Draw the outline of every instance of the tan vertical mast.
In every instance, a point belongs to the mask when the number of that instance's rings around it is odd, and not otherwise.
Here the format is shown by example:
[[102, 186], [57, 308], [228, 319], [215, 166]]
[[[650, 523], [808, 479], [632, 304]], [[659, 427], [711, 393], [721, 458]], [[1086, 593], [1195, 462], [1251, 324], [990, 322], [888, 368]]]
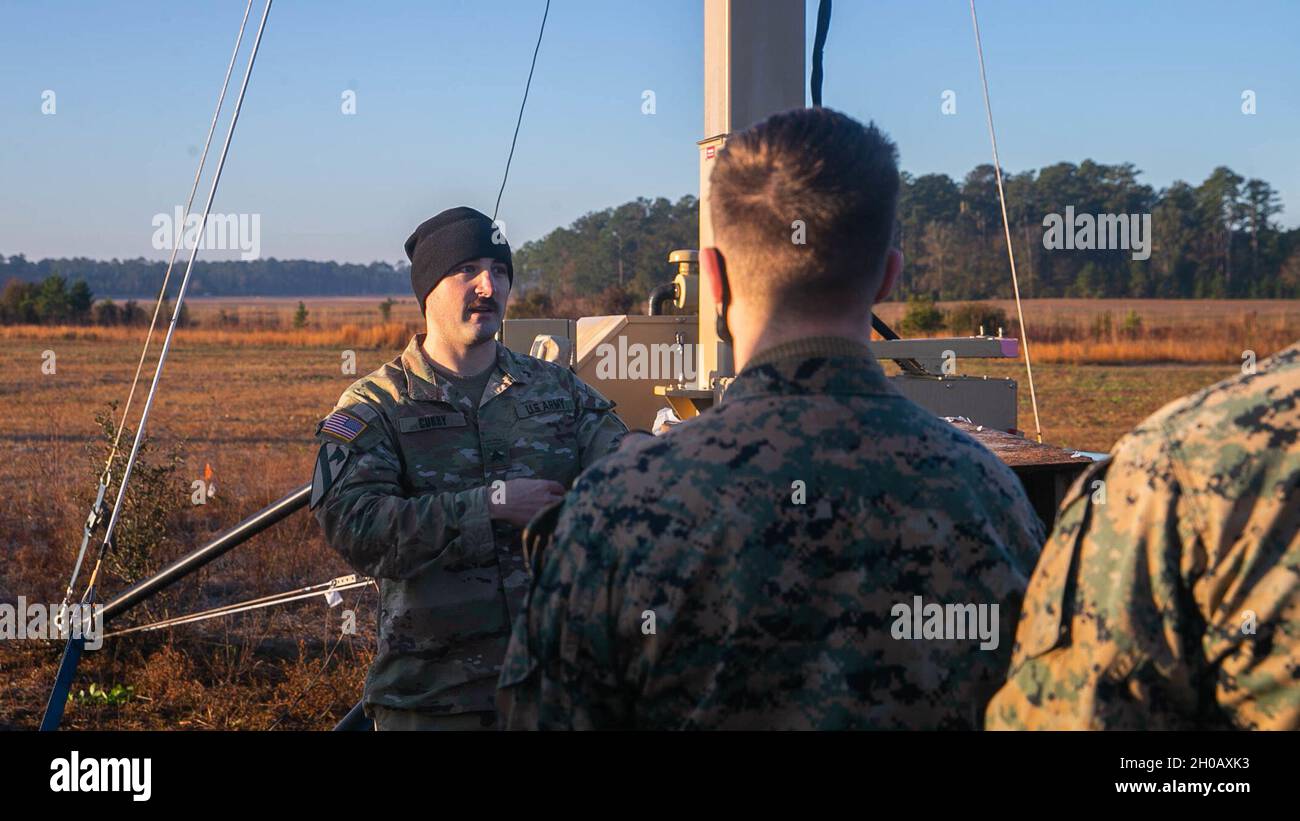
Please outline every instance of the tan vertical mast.
[[[799, 0], [704, 0], [704, 139], [700, 141], [699, 248], [713, 245], [709, 209], [708, 179], [716, 154], [732, 130], [742, 130], [774, 113], [805, 106], [805, 7]], [[732, 375], [730, 348], [716, 337], [716, 303], [706, 282], [699, 283], [699, 346], [698, 388], [711, 390], [713, 377]], [[744, 273], [731, 270], [728, 275], [735, 277]]]

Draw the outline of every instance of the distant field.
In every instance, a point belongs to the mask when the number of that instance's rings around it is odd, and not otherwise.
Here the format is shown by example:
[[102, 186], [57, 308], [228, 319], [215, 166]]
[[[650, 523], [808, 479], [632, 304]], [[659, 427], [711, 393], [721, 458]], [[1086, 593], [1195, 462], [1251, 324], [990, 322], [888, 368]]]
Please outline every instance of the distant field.
[[[183, 464], [172, 478], [178, 510], [167, 542], [152, 559], [156, 568], [307, 482], [312, 472], [314, 425], [353, 377], [341, 374], [337, 349], [238, 348], [177, 341], [151, 416], [151, 440], [157, 453], [174, 449]], [[23, 398], [21, 421], [6, 432], [0, 445], [0, 483], [7, 503], [0, 507], [0, 543], [6, 547], [0, 571], [0, 600], [59, 601], [74, 561], [76, 546], [104, 456], [91, 457], [89, 443], [101, 444], [93, 415], [113, 399], [123, 401], [139, 354], [136, 341], [49, 340], [7, 342], [0, 351], [0, 392]], [[84, 704], [69, 711], [66, 726], [81, 728], [267, 728], [311, 683], [339, 632], [338, 612], [315, 600], [155, 633], [108, 640], [102, 652], [88, 653], [80, 686], [132, 685], [141, 697], [121, 706]], [[140, 615], [152, 620], [317, 583], [352, 571], [321, 541], [314, 520], [302, 511], [223, 558]], [[344, 593], [345, 606], [356, 610], [358, 634], [342, 642], [329, 669], [280, 727], [327, 727], [344, 713], [359, 695], [374, 642], [375, 592], [363, 589]], [[0, 727], [35, 727], [57, 664], [58, 650], [38, 642], [0, 642]], [[209, 464], [217, 494], [203, 506], [190, 505], [191, 482], [202, 476]], [[359, 374], [372, 370], [392, 355], [386, 350], [357, 351]], [[41, 353], [47, 349], [57, 352], [57, 374], [41, 375]], [[103, 590], [123, 590], [127, 581], [110, 575]]]
[[[1052, 325], [1069, 318], [1075, 324], [1086, 325], [1096, 317], [1109, 313], [1119, 319], [1130, 310], [1155, 321], [1156, 326], [1179, 327], [1237, 319], [1253, 314], [1264, 320], [1282, 319], [1290, 323], [1300, 322], [1300, 303], [1292, 300], [1173, 300], [1151, 299], [1029, 299], [1023, 301], [1027, 323], [1032, 329], [1040, 324]], [[896, 321], [902, 314], [906, 303], [887, 302], [877, 305], [877, 313], [887, 321]], [[1001, 307], [1010, 317], [1015, 315], [1015, 300], [984, 300], [980, 303]], [[939, 302], [940, 308], [949, 308], [966, 302]]]
[[[1300, 302], [1283, 300], [1231, 301], [1201, 300], [1097, 300], [1049, 299], [1025, 301], [1024, 306], [1030, 353], [1035, 362], [1085, 364], [1144, 364], [1161, 363], [1216, 364], [1240, 363], [1246, 350], [1262, 359], [1300, 338]], [[299, 300], [288, 298], [245, 300], [206, 298], [190, 302], [194, 327], [186, 328], [182, 338], [195, 345], [372, 348], [399, 348], [422, 323], [414, 298], [396, 300], [385, 323], [378, 308], [382, 299], [333, 297], [302, 299], [308, 314], [303, 328], [294, 327], [294, 316]], [[139, 328], [0, 326], [0, 340], [79, 339], [128, 344], [143, 337]], [[1013, 301], [997, 300], [983, 303], [1001, 308], [1008, 318], [1005, 335], [1021, 338]], [[885, 303], [876, 309], [883, 320], [896, 327], [905, 310], [903, 303]], [[944, 310], [966, 303], [939, 303]], [[992, 335], [999, 329], [990, 327], [985, 332]]]
[[[156, 455], [174, 450], [181, 464], [173, 478], [179, 509], [165, 545], [150, 559], [157, 567], [310, 480], [315, 451], [310, 434], [352, 377], [339, 369], [342, 348], [356, 350], [358, 375], [393, 357], [418, 317], [413, 299], [394, 305], [390, 325], [380, 326], [377, 299], [307, 299], [308, 328], [291, 328], [297, 300], [209, 300], [193, 302], [197, 326], [179, 331], [152, 417], [150, 433]], [[107, 642], [104, 651], [88, 654], [80, 686], [134, 686], [135, 697], [120, 705], [77, 704], [68, 714], [67, 726], [79, 728], [266, 728], [287, 711], [280, 728], [327, 728], [356, 701], [374, 644], [375, 593], [365, 589], [344, 594], [346, 606], [356, 610], [359, 633], [341, 641], [328, 670], [320, 676], [324, 660], [338, 635], [338, 616], [319, 600]], [[98, 441], [94, 415], [112, 400], [123, 401], [139, 354], [143, 329], [0, 327], [0, 392], [14, 398], [0, 442], [0, 543], [6, 548], [0, 570], [0, 600], [59, 601], [103, 456], [92, 459], [89, 444]], [[1045, 440], [1073, 448], [1104, 451], [1130, 426], [1174, 398], [1239, 372], [1241, 351], [1250, 347], [1262, 357], [1300, 336], [1300, 309], [1293, 303], [1094, 302], [1046, 300], [1025, 303], [1031, 338], [1042, 328], [1035, 370]], [[323, 542], [312, 517], [301, 512], [220, 560], [151, 609], [150, 619], [174, 615], [323, 581], [351, 571]], [[34, 642], [0, 642], [0, 727], [31, 728], [37, 722], [56, 668], [59, 649]], [[1086, 336], [1095, 318], [1108, 311], [1118, 317], [1132, 310], [1141, 315], [1156, 362], [1139, 360], [1137, 347], [1122, 350], [1133, 358], [1118, 366], [1089, 364], [1087, 350], [1072, 359], [1068, 345], [1100, 345]], [[1033, 430], [1022, 364], [974, 361], [962, 370], [1020, 379], [1020, 428]], [[204, 506], [189, 505], [190, 483], [202, 475], [210, 465], [217, 495]], [[1182, 361], [1157, 345], [1189, 346], [1207, 338], [1204, 360]], [[57, 355], [55, 375], [41, 373], [42, 354], [49, 349]], [[239, 316], [238, 324], [216, 327], [222, 309]], [[881, 315], [896, 322], [903, 306], [883, 305]], [[110, 576], [104, 589], [121, 590], [126, 581]], [[1052, 338], [1073, 328], [1080, 338]]]
[[408, 293], [389, 297], [359, 297], [259, 298], [246, 298], [201, 297], [187, 300], [192, 316], [202, 325], [211, 326], [218, 321], [221, 312], [237, 315], [241, 325], [291, 328], [298, 302], [302, 300], [309, 311], [309, 325], [319, 329], [330, 329], [351, 323], [367, 324], [379, 321], [381, 317], [378, 306], [387, 299], [392, 299], [391, 320], [420, 322], [420, 311], [414, 297]]
[[[1251, 350], [1261, 359], [1300, 339], [1300, 302], [1289, 300], [1115, 300], [1049, 299], [1023, 301], [1030, 353], [1034, 362], [1113, 364], [1168, 362], [1209, 364], [1241, 362], [1243, 351]], [[1013, 300], [993, 300], [981, 303], [1001, 308], [1008, 318], [1007, 335], [1025, 339], [1016, 320], [1016, 308]], [[897, 324], [907, 307], [899, 302], [877, 305], [877, 314], [888, 323]], [[943, 310], [970, 303], [938, 303]], [[998, 331], [994, 328], [985, 328], [990, 335]]]

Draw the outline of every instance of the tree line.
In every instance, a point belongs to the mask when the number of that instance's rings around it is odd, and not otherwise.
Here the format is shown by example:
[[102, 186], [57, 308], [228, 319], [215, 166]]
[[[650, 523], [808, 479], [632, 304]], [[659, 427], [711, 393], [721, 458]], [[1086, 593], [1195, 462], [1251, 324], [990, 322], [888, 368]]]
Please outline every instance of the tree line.
[[[81, 278], [70, 284], [65, 277], [53, 274], [38, 282], [28, 282], [12, 276], [0, 291], [0, 325], [27, 324], [58, 324], [115, 326], [147, 325], [152, 316], [152, 304], [146, 308], [131, 298], [120, 305], [111, 299], [96, 300], [86, 281]], [[190, 324], [188, 305], [182, 305], [176, 324], [183, 326]], [[172, 311], [169, 299], [160, 310], [161, 322], [170, 321]]]
[[[1180, 180], [1158, 190], [1140, 181], [1140, 171], [1131, 163], [1109, 165], [1087, 160], [1004, 176], [1009, 223], [1022, 297], [1144, 298], [1300, 298], [1300, 229], [1282, 229], [1274, 219], [1283, 210], [1277, 192], [1264, 179], [1245, 179], [1227, 167], [1218, 167], [1197, 186]], [[697, 199], [688, 195], [675, 202], [642, 199], [586, 215], [520, 248], [516, 255], [516, 270], [525, 270], [529, 301], [552, 305], [595, 294], [606, 294], [606, 302], [636, 302], [674, 274], [666, 260], [670, 250], [696, 247], [698, 232]], [[983, 163], [958, 182], [945, 174], [901, 175], [898, 240], [905, 257], [904, 273], [895, 292], [898, 299], [974, 300], [1012, 297], [1012, 287], [994, 166]], [[1050, 226], [1068, 214], [1083, 215], [1096, 222], [1095, 240], [1074, 248], [1051, 247]], [[1099, 247], [1105, 216], [1134, 215], [1134, 228], [1145, 228], [1148, 254], [1135, 252], [1136, 231], [1126, 247]]]
[[595, 312], [622, 313], [644, 303], [652, 288], [672, 280], [676, 273], [667, 261], [670, 251], [698, 247], [698, 198], [689, 194], [673, 202], [665, 198], [642, 198], [614, 207], [587, 213], [569, 224], [523, 245], [515, 253], [516, 289], [524, 292], [517, 316], [527, 311], [530, 303], [539, 303], [541, 308], [586, 301]]
[[[367, 265], [340, 262], [266, 258], [248, 261], [243, 260], [196, 262], [187, 296], [357, 296], [407, 293], [410, 287], [409, 268], [376, 261]], [[6, 257], [0, 254], [0, 283], [12, 278], [30, 282], [39, 282], [52, 275], [82, 279], [93, 292], [116, 297], [155, 300], [166, 270], [166, 262], [142, 259], [120, 260], [95, 260], [86, 258], [27, 260], [23, 254]], [[177, 287], [184, 266], [179, 262], [173, 271], [172, 288]]]
[[[1282, 208], [1277, 192], [1265, 180], [1244, 177], [1220, 166], [1196, 186], [1180, 180], [1160, 190], [1140, 181], [1141, 172], [1130, 163], [1109, 165], [1087, 160], [1004, 176], [1010, 232], [1023, 297], [1196, 298], [1300, 298], [1300, 229], [1283, 229], [1274, 220]], [[673, 279], [668, 252], [696, 247], [698, 240], [698, 200], [689, 194], [675, 201], [643, 198], [587, 214], [515, 249], [515, 316], [634, 310], [655, 286]], [[945, 174], [902, 175], [897, 238], [907, 259], [896, 296], [968, 301], [1012, 296], [1004, 229], [993, 167], [984, 163], [957, 181]], [[367, 265], [268, 258], [264, 260], [197, 263], [190, 293], [195, 295], [252, 296], [388, 295], [408, 291], [409, 267], [378, 262]], [[154, 297], [166, 263], [135, 260], [46, 259], [34, 263], [19, 255], [0, 259], [0, 277], [39, 283], [52, 275], [80, 277], [92, 291], [123, 296]], [[1093, 218], [1120, 215], [1141, 215], [1149, 254], [1138, 254], [1130, 247], [1097, 247], [1095, 242], [1052, 248], [1049, 223], [1068, 213]]]
[[[1108, 165], [1086, 160], [1080, 164], [1058, 163], [1038, 170], [1004, 176], [1009, 223], [1022, 297], [1144, 298], [1300, 298], [1300, 229], [1282, 229], [1274, 219], [1283, 210], [1277, 192], [1265, 180], [1243, 177], [1221, 166], [1197, 186], [1180, 180], [1158, 190], [1140, 181], [1140, 172], [1131, 163]], [[898, 240], [906, 259], [896, 293], [897, 298], [923, 297], [941, 300], [979, 300], [1013, 296], [1004, 230], [993, 165], [979, 165], [958, 182], [945, 174], [901, 175]], [[589, 214], [524, 246], [516, 253], [516, 269], [525, 269], [534, 300], [559, 304], [573, 297], [629, 289], [637, 300], [674, 275], [666, 260], [670, 250], [696, 247], [698, 232], [697, 201], [688, 195], [677, 202], [643, 199]], [[1075, 248], [1050, 247], [1050, 225], [1070, 213], [1097, 223], [1092, 241]], [[1099, 247], [1106, 216], [1132, 215], [1135, 232], [1125, 247]], [[1146, 257], [1133, 248], [1139, 226], [1149, 231]]]
[[[1064, 163], [1004, 177], [1009, 225], [1022, 297], [1194, 298], [1294, 298], [1300, 295], [1300, 229], [1281, 229], [1273, 219], [1282, 209], [1277, 192], [1263, 179], [1245, 179], [1226, 167], [1218, 167], [1197, 186], [1178, 180], [1160, 191], [1139, 181], [1140, 172], [1131, 164], [1106, 165], [1087, 160], [1080, 164]], [[944, 300], [1004, 298], [1012, 295], [1004, 230], [993, 165], [976, 166], [960, 183], [943, 174], [903, 175], [899, 209], [900, 241], [906, 260], [899, 295], [925, 295]], [[1043, 240], [1049, 224], [1068, 212], [1078, 215], [1149, 215], [1149, 258], [1137, 259], [1130, 248], [1047, 248]]]

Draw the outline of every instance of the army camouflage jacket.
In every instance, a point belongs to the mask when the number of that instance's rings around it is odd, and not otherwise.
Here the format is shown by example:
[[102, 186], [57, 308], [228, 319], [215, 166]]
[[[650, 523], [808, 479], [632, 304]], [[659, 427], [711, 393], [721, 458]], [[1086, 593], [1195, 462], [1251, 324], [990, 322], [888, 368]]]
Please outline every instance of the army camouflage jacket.
[[[1014, 473], [974, 439], [898, 394], [861, 341], [814, 337], [764, 351], [735, 378], [719, 406], [658, 436], [631, 443], [581, 476], [559, 514], [554, 542], [541, 556], [523, 616], [517, 621], [502, 674], [498, 713], [509, 728], [979, 728], [985, 705], [1006, 676], [1013, 623], [1045, 533]], [[983, 604], [992, 647], [982, 650], [973, 622], [966, 637], [940, 631], [910, 637], [929, 606], [962, 608], [961, 629]]]
[[316, 427], [320, 447], [310, 503], [329, 543], [357, 570], [380, 579], [379, 647], [366, 680], [365, 703], [451, 714], [494, 709], [494, 691], [512, 620], [526, 588], [518, 529], [489, 517], [489, 501], [495, 482], [518, 478], [548, 479], [569, 486], [582, 469], [614, 449], [626, 429], [609, 402], [565, 368], [498, 347], [496, 367], [477, 406], [446, 379], [437, 375], [420, 347], [424, 334], [419, 334], [401, 355], [344, 390], [335, 410]]
[[1237, 376], [1164, 407], [1116, 444], [1111, 461], [1095, 465], [1074, 484], [1031, 582], [1018, 631], [1010, 679], [988, 707], [988, 726], [999, 729], [1144, 729], [1219, 728], [1300, 729], [1300, 344], [1258, 365], [1256, 374]]

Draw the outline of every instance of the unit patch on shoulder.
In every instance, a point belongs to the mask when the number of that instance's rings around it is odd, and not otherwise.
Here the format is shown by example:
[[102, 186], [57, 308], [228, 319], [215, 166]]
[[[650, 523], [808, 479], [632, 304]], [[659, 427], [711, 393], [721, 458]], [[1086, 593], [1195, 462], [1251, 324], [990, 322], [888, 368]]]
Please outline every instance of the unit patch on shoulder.
[[335, 410], [321, 423], [320, 432], [325, 433], [346, 444], [351, 444], [369, 425], [347, 411]]
[[347, 448], [326, 441], [319, 450], [314, 473], [309, 504], [309, 509], [315, 509], [334, 484], [342, 477], [351, 457]]

